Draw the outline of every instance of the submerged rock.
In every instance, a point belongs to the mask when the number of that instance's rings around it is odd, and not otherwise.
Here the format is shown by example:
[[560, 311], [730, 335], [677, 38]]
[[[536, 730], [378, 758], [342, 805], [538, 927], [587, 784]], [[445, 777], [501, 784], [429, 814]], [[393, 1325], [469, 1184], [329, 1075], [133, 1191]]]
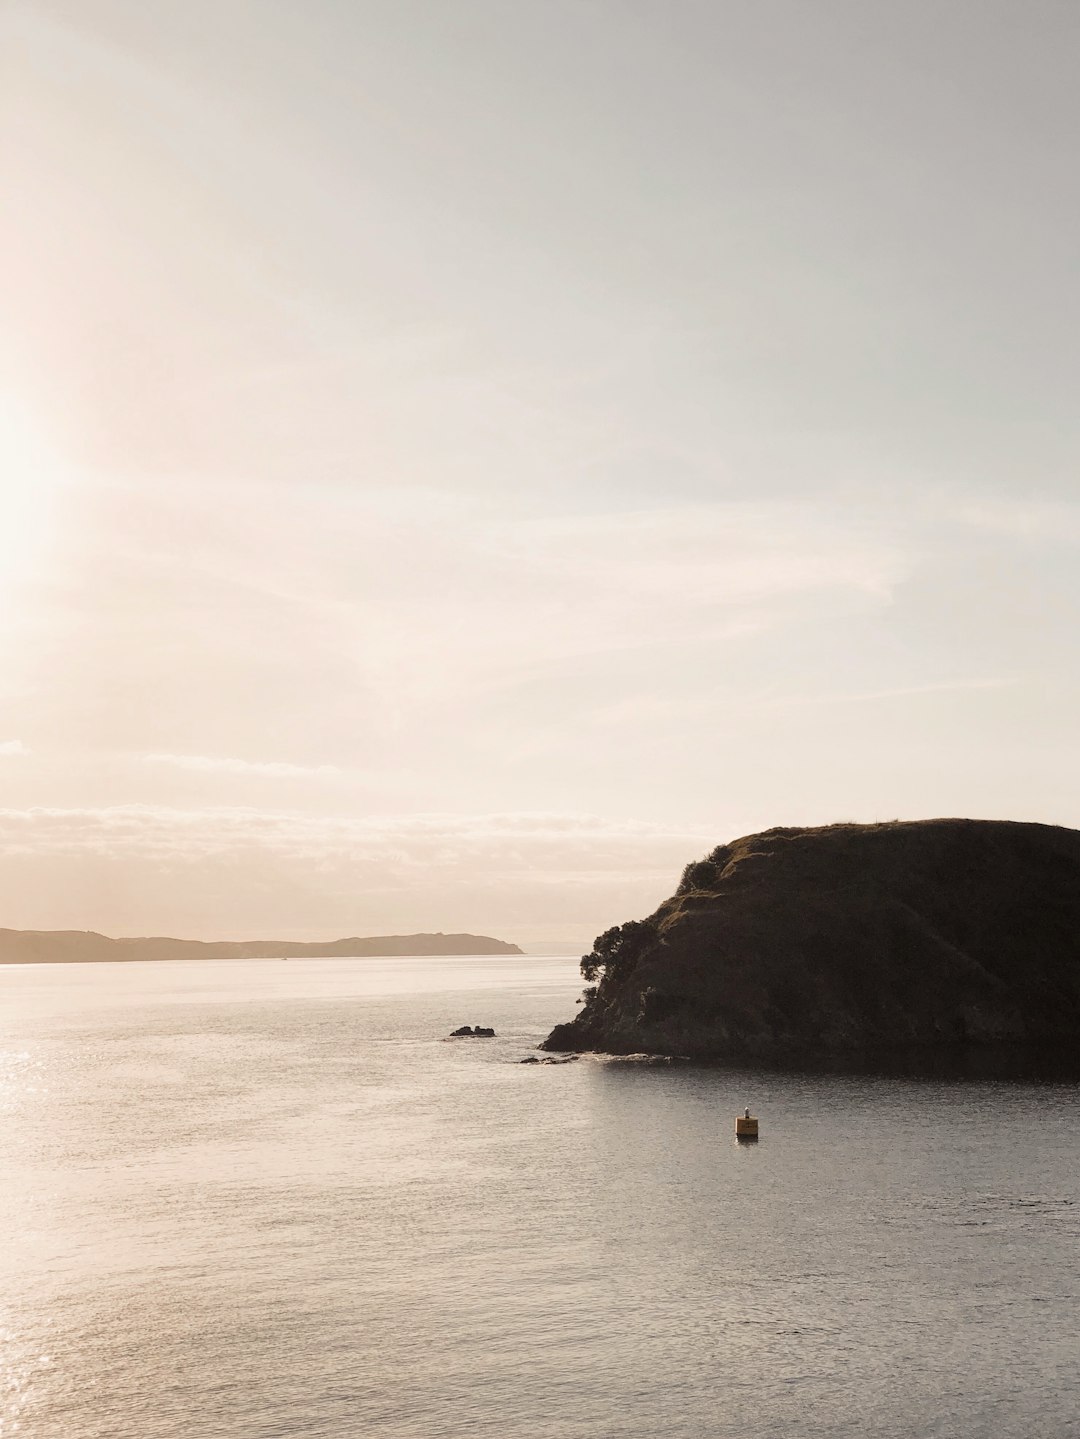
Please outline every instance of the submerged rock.
[[792, 1063], [842, 1056], [859, 1066], [859, 1057], [904, 1050], [932, 1055], [1027, 1046], [1050, 1054], [1080, 1041], [1080, 832], [1046, 825], [964, 820], [931, 821], [773, 830], [729, 843], [687, 867], [677, 892], [650, 917], [606, 932], [583, 962], [585, 978], [596, 981], [576, 1018], [555, 1028], [541, 1047], [549, 1051], [688, 1056], [694, 1060]]

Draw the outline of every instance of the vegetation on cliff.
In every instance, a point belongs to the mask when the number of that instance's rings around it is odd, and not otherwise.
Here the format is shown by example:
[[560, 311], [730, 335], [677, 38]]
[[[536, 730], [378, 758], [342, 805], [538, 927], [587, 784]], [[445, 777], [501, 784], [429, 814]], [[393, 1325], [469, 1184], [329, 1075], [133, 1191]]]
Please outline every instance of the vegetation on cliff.
[[542, 1048], [561, 1051], [675, 1053], [711, 1061], [780, 1061], [901, 1049], [946, 1051], [973, 1046], [1021, 1045], [1059, 1047], [1080, 1041], [1080, 832], [1039, 824], [945, 819], [900, 823], [774, 829], [720, 846], [686, 867], [676, 891], [652, 916], [608, 930], [581, 963], [589, 985], [578, 1018], [556, 1027]]

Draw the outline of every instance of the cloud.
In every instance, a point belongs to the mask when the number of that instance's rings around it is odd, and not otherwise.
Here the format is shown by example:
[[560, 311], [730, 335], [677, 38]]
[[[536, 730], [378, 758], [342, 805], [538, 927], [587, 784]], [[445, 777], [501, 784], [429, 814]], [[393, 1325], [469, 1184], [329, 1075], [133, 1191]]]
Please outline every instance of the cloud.
[[958, 524], [1007, 538], [1069, 546], [1080, 542], [1080, 504], [1074, 500], [1055, 500], [1033, 495], [1018, 496], [978, 495], [946, 507], [946, 514]]
[[332, 858], [393, 864], [403, 870], [434, 866], [447, 870], [493, 860], [502, 869], [529, 869], [579, 877], [585, 868], [639, 866], [647, 855], [683, 851], [709, 837], [697, 826], [682, 827], [567, 813], [420, 814], [365, 817], [325, 816], [241, 806], [210, 806], [198, 809], [132, 804], [90, 808], [37, 807], [0, 810], [0, 850], [41, 853], [92, 851], [127, 857], [196, 858], [243, 850], [271, 852], [300, 861], [320, 862]]
[[779, 709], [809, 706], [823, 706], [870, 703], [940, 694], [993, 691], [1010, 687], [1019, 683], [1016, 677], [960, 679], [855, 692], [826, 693], [817, 695], [796, 695], [776, 698], [765, 703], [764, 708]]
[[107, 933], [166, 932], [220, 937], [271, 932], [300, 936], [460, 929], [522, 939], [536, 936], [588, 939], [601, 928], [649, 910], [672, 890], [684, 864], [724, 836], [695, 828], [563, 813], [420, 814], [359, 818], [240, 807], [172, 808], [143, 804], [95, 808], [0, 809], [0, 901], [13, 927], [95, 928]]
[[[638, 693], [643, 667], [656, 662], [691, 682], [758, 635], [885, 609], [916, 563], [911, 536], [843, 509], [783, 501], [734, 501], [544, 516], [528, 494], [496, 503], [402, 487], [394, 493], [360, 485], [346, 491], [193, 482], [180, 491], [101, 483], [89, 488], [77, 543], [20, 678], [37, 700], [29, 719], [64, 730], [77, 706], [81, 741], [154, 757], [146, 763], [192, 774], [300, 778], [304, 765], [243, 757], [255, 717], [273, 716], [274, 740], [288, 754], [310, 754], [310, 736], [319, 734], [318, 755], [336, 763], [425, 768], [432, 737], [413, 733], [433, 704], [431, 733], [476, 732], [492, 693], [512, 707], [515, 693], [562, 684], [568, 715], [595, 702], [588, 685], [615, 701]], [[514, 733], [530, 726], [534, 710], [512, 716]]]
[[[416, 491], [391, 498], [368, 491], [354, 516], [337, 519], [337, 542], [327, 545], [325, 524], [307, 547], [303, 519], [289, 529], [290, 552], [266, 563], [275, 546], [270, 536], [251, 559], [229, 560], [233, 576], [293, 610], [301, 607], [320, 632], [337, 632], [356, 670], [374, 687], [412, 698], [455, 695], [481, 685], [504, 688], [537, 676], [575, 674], [583, 662], [619, 673], [646, 651], [715, 650], [750, 632], [806, 621], [809, 612], [884, 607], [914, 565], [911, 543], [892, 526], [865, 523], [845, 513], [793, 502], [673, 504], [628, 511], [538, 516], [522, 505], [515, 514], [472, 501], [453, 502]], [[318, 560], [300, 576], [295, 569], [308, 548]], [[365, 556], [362, 572], [355, 563], [358, 545]]]
[[336, 776], [342, 772], [337, 766], [329, 764], [308, 766], [278, 761], [250, 761], [237, 757], [163, 753], [148, 753], [140, 756], [144, 763], [169, 766], [178, 769], [200, 773], [277, 778], [305, 778], [315, 776]]
[[144, 805], [123, 805], [98, 808], [40, 808], [0, 810], [0, 852], [52, 862], [85, 858], [107, 860], [130, 884], [139, 868], [150, 866], [181, 871], [212, 865], [245, 866], [269, 875], [283, 866], [294, 874], [304, 874], [318, 888], [399, 895], [414, 905], [424, 901], [425, 891], [526, 889], [535, 895], [546, 892], [544, 910], [559, 909], [550, 891], [586, 890], [609, 883], [646, 882], [657, 886], [657, 897], [668, 891], [682, 864], [717, 838], [697, 826], [671, 827], [643, 822], [606, 820], [597, 816], [549, 813], [466, 815], [428, 814], [363, 818], [317, 816], [241, 807], [173, 808]]
[[4, 741], [0, 741], [0, 756], [24, 756], [33, 752], [19, 739], [11, 739]]

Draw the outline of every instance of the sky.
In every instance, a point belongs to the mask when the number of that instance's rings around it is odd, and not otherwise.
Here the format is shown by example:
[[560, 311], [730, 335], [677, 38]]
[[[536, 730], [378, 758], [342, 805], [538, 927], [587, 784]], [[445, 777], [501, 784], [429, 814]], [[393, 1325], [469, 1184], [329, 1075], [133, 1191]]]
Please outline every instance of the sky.
[[471, 930], [538, 947], [579, 944], [670, 894], [684, 863], [720, 842], [770, 826], [959, 815], [1080, 825], [1077, 626], [1080, 619], [1080, 353], [1078, 8], [1072, 0], [753, 0], [8, 0], [0, 181], [9, 203], [0, 248], [0, 926], [226, 938]]

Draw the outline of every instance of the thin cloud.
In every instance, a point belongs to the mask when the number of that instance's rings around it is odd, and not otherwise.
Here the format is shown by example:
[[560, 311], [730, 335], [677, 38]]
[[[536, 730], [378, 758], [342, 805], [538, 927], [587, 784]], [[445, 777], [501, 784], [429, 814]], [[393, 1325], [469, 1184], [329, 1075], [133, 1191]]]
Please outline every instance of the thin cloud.
[[[147, 765], [210, 778], [302, 779], [307, 766], [274, 757], [236, 756], [254, 710], [279, 713], [283, 738], [300, 746], [317, 712], [323, 755], [341, 763], [384, 746], [384, 765], [426, 768], [426, 749], [404, 750], [402, 737], [427, 703], [449, 716], [446, 733], [472, 713], [479, 724], [491, 694], [512, 705], [514, 692], [541, 683], [566, 685], [569, 711], [583, 670], [612, 695], [624, 694], [651, 655], [691, 676], [755, 636], [847, 613], [866, 614], [888, 608], [914, 563], [908, 536], [843, 511], [791, 502], [667, 504], [631, 512], [537, 515], [524, 504], [504, 506], [407, 489], [388, 500], [381, 490], [359, 489], [345, 502], [325, 493], [281, 491], [269, 505], [245, 486], [191, 487], [172, 497], [99, 486], [85, 548], [109, 551], [111, 564], [95, 582], [91, 610], [73, 558], [69, 591], [50, 618], [54, 640], [47, 671], [29, 676], [66, 719], [78, 694], [82, 735], [140, 756], [157, 742]], [[165, 537], [190, 535], [192, 556], [179, 565]], [[217, 695], [218, 733], [207, 734], [205, 694]], [[174, 749], [180, 734], [205, 734], [191, 755]], [[174, 717], [174, 733], [161, 732], [157, 715]], [[339, 701], [347, 693], [363, 702], [350, 712]], [[121, 691], [136, 697], [118, 707], [110, 698]]]
[[202, 773], [273, 778], [301, 778], [341, 774], [340, 768], [330, 764], [307, 766], [281, 761], [251, 761], [235, 757], [169, 753], [148, 753], [141, 756], [143, 763], [168, 766], [183, 770]]
[[1055, 500], [1032, 496], [1013, 498], [984, 495], [970, 498], [952, 509], [952, 518], [964, 526], [998, 535], [1032, 541], [1052, 541], [1056, 544], [1075, 545], [1080, 539], [1080, 503], [1068, 500]]
[[483, 872], [489, 880], [509, 871], [580, 878], [592, 872], [668, 869], [711, 835], [702, 829], [564, 813], [422, 814], [372, 817], [324, 816], [240, 806], [210, 806], [196, 810], [137, 804], [88, 808], [0, 809], [0, 851], [41, 854], [92, 852], [129, 860], [200, 859], [262, 852], [299, 862], [377, 867], [382, 871], [392, 870], [416, 886], [418, 872]]
[[1019, 681], [1014, 677], [962, 679], [856, 692], [783, 697], [768, 703], [764, 708], [779, 709], [793, 707], [824, 706], [882, 702], [894, 699], [911, 698], [937, 694], [986, 691], [995, 691], [1015, 685]]
[[33, 752], [20, 739], [10, 739], [5, 741], [0, 741], [0, 756], [24, 756]]
[[0, 809], [0, 898], [9, 924], [22, 928], [93, 928], [108, 933], [171, 933], [220, 937], [278, 933], [303, 937], [458, 929], [516, 939], [578, 936], [577, 943], [630, 915], [648, 913], [672, 888], [687, 861], [724, 836], [704, 830], [559, 812], [322, 817], [247, 807], [169, 808], [141, 804], [92, 808]]

